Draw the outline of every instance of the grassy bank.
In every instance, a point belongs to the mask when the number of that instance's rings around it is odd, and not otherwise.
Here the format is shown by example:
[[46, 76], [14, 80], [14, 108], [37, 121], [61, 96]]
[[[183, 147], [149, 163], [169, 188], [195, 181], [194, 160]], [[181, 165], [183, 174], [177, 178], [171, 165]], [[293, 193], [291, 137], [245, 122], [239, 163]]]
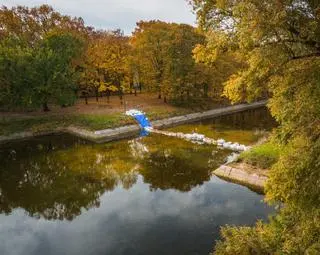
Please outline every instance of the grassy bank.
[[254, 147], [251, 150], [241, 153], [238, 159], [239, 162], [243, 162], [263, 169], [269, 169], [272, 165], [278, 161], [280, 152], [280, 146], [270, 141]]
[[[74, 126], [90, 130], [98, 130], [118, 127], [135, 123], [131, 117], [126, 116], [122, 113], [113, 113], [111, 114], [75, 114], [61, 115], [37, 116], [18, 118], [2, 119], [0, 122], [0, 135], [9, 135], [15, 133], [23, 132], [27, 131], [36, 132], [52, 131], [58, 128], [62, 128], [70, 126]], [[192, 110], [184, 109], [178, 109], [175, 111], [169, 111], [158, 109], [147, 113], [150, 120], [154, 120], [186, 114], [192, 112]]]
[[[107, 97], [99, 98], [98, 102], [93, 98], [89, 98], [87, 106], [81, 98], [73, 106], [61, 108], [55, 105], [49, 105], [50, 111], [45, 113], [41, 111], [23, 111], [22, 109], [10, 112], [0, 111], [0, 135], [8, 135], [25, 131], [40, 132], [50, 131], [63, 127], [73, 126], [89, 130], [98, 130], [117, 127], [135, 123], [132, 119], [124, 115], [125, 108], [117, 96], [111, 96], [108, 101]], [[126, 109], [138, 109], [146, 112], [148, 116], [151, 120], [156, 120], [206, 110], [220, 107], [225, 105], [225, 102], [215, 101], [211, 99], [207, 99], [197, 104], [182, 105], [178, 106], [165, 103], [157, 98], [159, 95], [152, 93], [144, 93], [136, 95], [125, 95]]]

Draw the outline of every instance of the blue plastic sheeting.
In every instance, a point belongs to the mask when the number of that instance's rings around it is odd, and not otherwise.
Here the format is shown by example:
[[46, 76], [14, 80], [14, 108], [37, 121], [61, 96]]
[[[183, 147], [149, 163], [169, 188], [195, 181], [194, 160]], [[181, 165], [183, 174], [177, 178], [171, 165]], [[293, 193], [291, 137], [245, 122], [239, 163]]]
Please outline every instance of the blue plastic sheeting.
[[140, 133], [140, 137], [143, 137], [148, 136], [150, 132], [149, 131], [145, 129], [141, 129]]
[[142, 128], [144, 129], [145, 128], [151, 127], [151, 125], [148, 119], [145, 115], [141, 114], [137, 115], [139, 114], [133, 116], [137, 121], [141, 127]]

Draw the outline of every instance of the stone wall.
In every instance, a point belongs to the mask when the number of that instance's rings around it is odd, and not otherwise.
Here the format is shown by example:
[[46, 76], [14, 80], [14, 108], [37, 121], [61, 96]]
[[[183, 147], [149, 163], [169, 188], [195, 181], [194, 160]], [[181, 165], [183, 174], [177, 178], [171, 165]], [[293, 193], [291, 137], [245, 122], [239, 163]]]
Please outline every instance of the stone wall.
[[256, 187], [263, 190], [267, 177], [265, 176], [254, 173], [249, 173], [242, 169], [233, 167], [226, 165], [222, 165], [217, 169], [213, 172], [216, 176], [228, 179], [229, 180], [233, 180], [242, 184], [246, 184], [250, 186]]

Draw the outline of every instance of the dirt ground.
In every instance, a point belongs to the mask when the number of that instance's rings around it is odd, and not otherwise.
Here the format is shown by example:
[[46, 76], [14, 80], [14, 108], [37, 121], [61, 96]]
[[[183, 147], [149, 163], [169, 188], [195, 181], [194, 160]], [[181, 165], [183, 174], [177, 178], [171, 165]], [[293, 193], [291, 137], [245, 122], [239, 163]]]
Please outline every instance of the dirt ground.
[[157, 94], [151, 94], [143, 93], [136, 96], [128, 94], [123, 97], [123, 101], [122, 105], [118, 96], [111, 96], [109, 102], [107, 101], [107, 97], [98, 98], [100, 99], [97, 103], [95, 98], [88, 98], [88, 105], [85, 104], [85, 100], [81, 98], [77, 101], [75, 105], [68, 107], [63, 108], [58, 106], [49, 105], [50, 111], [48, 112], [44, 112], [40, 110], [29, 112], [0, 112], [0, 116], [3, 118], [18, 118], [40, 116], [53, 116], [58, 115], [79, 114], [83, 114], [106, 115], [110, 115], [123, 112], [127, 109], [134, 108], [142, 110], [146, 112], [154, 111], [169, 112], [183, 110], [184, 108], [175, 107], [171, 105], [164, 103], [163, 100], [157, 98]]

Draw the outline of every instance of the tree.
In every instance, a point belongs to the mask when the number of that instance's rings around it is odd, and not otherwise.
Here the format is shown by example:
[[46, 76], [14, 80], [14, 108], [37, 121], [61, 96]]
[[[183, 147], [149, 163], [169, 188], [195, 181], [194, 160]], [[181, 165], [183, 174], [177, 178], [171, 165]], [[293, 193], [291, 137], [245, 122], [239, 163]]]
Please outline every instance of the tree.
[[25, 43], [18, 40], [9, 39], [1, 42], [0, 47], [1, 56], [0, 59], [1, 66], [0, 71], [0, 79], [4, 87], [1, 91], [1, 102], [5, 105], [32, 107], [42, 106], [44, 111], [49, 111], [48, 102], [53, 102], [63, 106], [72, 104], [75, 98], [77, 73], [72, 63], [81, 53], [82, 42], [77, 38], [70, 34], [64, 34], [52, 32], [36, 44], [32, 48]]
[[28, 74], [31, 74], [33, 72], [32, 67], [30, 64], [33, 58], [33, 52], [31, 48], [27, 46], [26, 42], [17, 38], [10, 37], [0, 41], [0, 104], [7, 107], [12, 106], [26, 106], [32, 104], [29, 92], [30, 88], [33, 86], [32, 81], [28, 78]]
[[81, 56], [81, 54], [83, 43], [77, 38], [70, 34], [51, 33], [42, 41], [34, 53], [33, 66], [36, 72], [30, 76], [33, 81], [33, 90], [32, 94], [35, 103], [40, 103], [43, 107], [43, 111], [49, 111], [48, 102], [53, 102], [63, 106], [74, 104], [76, 97], [78, 74], [73, 63], [77, 57]]
[[0, 99], [0, 103], [8, 108], [17, 106], [28, 107], [37, 107], [42, 106], [45, 111], [49, 110], [48, 106], [48, 102], [59, 103], [62, 107], [73, 103], [75, 98], [78, 68], [82, 53], [81, 52], [88, 32], [91, 28], [85, 27], [82, 19], [62, 15], [56, 12], [50, 7], [45, 5], [35, 8], [30, 8], [20, 6], [9, 9], [3, 6], [0, 10], [0, 19], [1, 23], [0, 36], [0, 60], [1, 64], [0, 73], [1, 84]]
[[164, 84], [164, 89], [171, 99], [183, 101], [185, 96], [189, 101], [191, 97], [197, 95], [199, 90], [197, 82], [198, 77], [202, 75], [201, 69], [197, 68], [197, 65], [194, 60], [192, 54], [192, 50], [197, 44], [202, 42], [204, 38], [201, 34], [197, 32], [195, 28], [191, 26], [182, 24], [180, 25], [175, 24], [170, 26], [169, 30], [172, 35], [172, 40], [167, 50], [168, 60], [167, 58], [165, 73], [166, 80]]
[[133, 50], [132, 62], [135, 69], [147, 89], [158, 93], [158, 98], [164, 97], [165, 102], [167, 98], [173, 103], [180, 103], [193, 101], [197, 101], [198, 98], [212, 96], [219, 99], [221, 95], [222, 82], [237, 68], [238, 62], [229, 56], [225, 56], [222, 61], [218, 62], [213, 72], [212, 68], [205, 65], [203, 60], [199, 58], [194, 58], [193, 51], [198, 52], [205, 39], [204, 35], [197, 29], [189, 25], [183, 24], [167, 23], [159, 21], [152, 21], [146, 22], [142, 21], [137, 24], [137, 27], [131, 39]]
[[83, 78], [82, 82], [88, 84], [87, 88], [91, 88], [94, 90], [97, 102], [98, 100], [99, 93], [103, 92], [107, 93], [108, 99], [111, 92], [118, 91], [122, 103], [122, 97], [123, 91], [129, 87], [129, 71], [128, 57], [130, 48], [128, 42], [128, 38], [124, 36], [120, 30], [114, 31], [98, 31], [91, 34], [86, 52], [86, 56], [82, 68], [82, 78]]
[[[320, 62], [320, 20], [319, 12], [320, 4], [316, 1], [298, 0], [281, 0], [261, 1], [249, 0], [233, 1], [211, 0], [193, 0], [192, 3], [198, 15], [199, 23], [206, 32], [212, 44], [203, 46], [208, 52], [207, 58], [214, 62], [224, 53], [238, 54], [246, 63], [240, 71], [232, 76], [225, 84], [225, 95], [235, 102], [245, 100], [251, 101], [266, 95], [270, 97], [269, 106], [271, 112], [280, 124], [275, 136], [276, 140], [284, 144], [286, 148], [283, 152], [278, 163], [272, 168], [266, 196], [269, 201], [283, 202], [284, 206], [269, 224], [258, 223], [255, 228], [225, 228], [222, 232], [224, 241], [217, 244], [216, 254], [320, 254], [320, 209], [319, 204], [320, 190], [318, 184], [320, 180], [320, 160], [319, 156], [320, 132], [319, 128], [320, 108], [319, 66]], [[217, 35], [218, 40], [212, 39], [211, 34]]]
[[23, 6], [12, 7], [11, 10], [4, 6], [0, 7], [0, 22], [1, 26], [0, 33], [0, 40], [7, 37], [11, 36], [20, 38], [26, 42], [31, 46], [37, 41], [42, 39], [44, 35], [53, 30], [58, 30], [71, 33], [82, 37], [86, 37], [88, 32], [93, 29], [85, 26], [82, 18], [71, 17], [66, 15], [62, 15], [54, 10], [50, 5], [42, 5], [38, 7], [30, 8]]
[[158, 93], [158, 97], [160, 100], [164, 92], [161, 86], [164, 80], [165, 64], [167, 56], [168, 45], [170, 40], [170, 36], [167, 23], [159, 21], [151, 21], [147, 22], [141, 21], [137, 23], [137, 27], [131, 39], [131, 43], [134, 49], [135, 62], [141, 71], [140, 76], [142, 81], [147, 87], [150, 91], [154, 91]]

